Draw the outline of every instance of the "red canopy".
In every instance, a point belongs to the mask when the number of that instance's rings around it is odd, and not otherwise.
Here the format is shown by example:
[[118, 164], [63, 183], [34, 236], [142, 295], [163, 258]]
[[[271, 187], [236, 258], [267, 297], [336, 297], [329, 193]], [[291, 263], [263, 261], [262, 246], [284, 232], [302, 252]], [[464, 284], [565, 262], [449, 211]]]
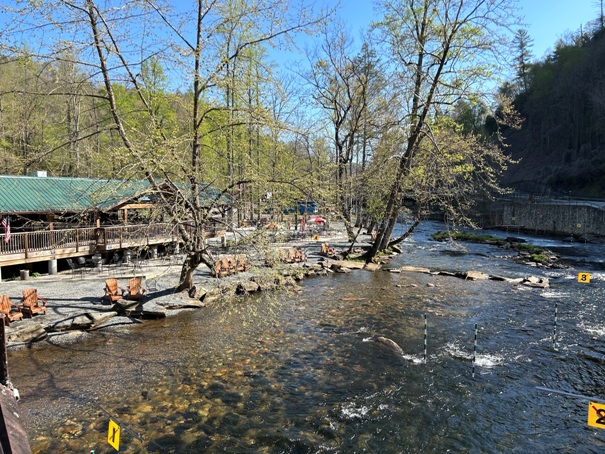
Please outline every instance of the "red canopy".
[[319, 216], [315, 216], [317, 217], [310, 218], [307, 222], [308, 223], [321, 223], [326, 222], [326, 220]]

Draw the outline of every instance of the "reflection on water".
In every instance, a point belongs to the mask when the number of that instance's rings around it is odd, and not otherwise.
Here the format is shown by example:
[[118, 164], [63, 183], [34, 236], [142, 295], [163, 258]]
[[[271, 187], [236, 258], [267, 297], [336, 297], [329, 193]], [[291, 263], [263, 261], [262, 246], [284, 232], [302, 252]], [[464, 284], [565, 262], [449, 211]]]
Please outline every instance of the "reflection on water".
[[[301, 294], [272, 295], [223, 308], [191, 312], [133, 329], [90, 334], [86, 343], [10, 353], [11, 377], [22, 393], [21, 409], [36, 452], [115, 452], [106, 442], [108, 411], [142, 437], [143, 442], [123, 432], [121, 452], [347, 453], [492, 452], [604, 452], [605, 432], [586, 428], [587, 402], [550, 395], [534, 388], [540, 386], [594, 396], [603, 392], [605, 359], [602, 278], [586, 286], [573, 279], [574, 269], [550, 273], [552, 287], [546, 291], [517, 287], [501, 282], [468, 282], [447, 276], [358, 272], [306, 281]], [[444, 270], [476, 264], [488, 273], [521, 275], [540, 273], [492, 256], [502, 252], [479, 245], [469, 246], [469, 255], [461, 258], [440, 254], [438, 243], [420, 250], [422, 230], [394, 264], [439, 264]], [[423, 316], [428, 314], [428, 362], [423, 364]], [[475, 322], [479, 327], [475, 379], [471, 377]], [[379, 335], [393, 340], [403, 349], [404, 355], [375, 340]], [[558, 306], [557, 350], [552, 349], [554, 304]]]

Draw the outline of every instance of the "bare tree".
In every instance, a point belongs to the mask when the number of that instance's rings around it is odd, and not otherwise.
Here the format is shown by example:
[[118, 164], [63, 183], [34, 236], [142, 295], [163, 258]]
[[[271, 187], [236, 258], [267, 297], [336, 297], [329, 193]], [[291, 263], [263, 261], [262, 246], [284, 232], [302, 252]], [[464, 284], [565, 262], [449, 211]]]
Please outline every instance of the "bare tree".
[[[223, 93], [233, 100], [233, 66], [249, 48], [270, 43], [287, 43], [293, 33], [311, 30], [323, 17], [304, 2], [291, 3], [278, 0], [260, 2], [197, 0], [189, 10], [179, 2], [173, 5], [154, 0], [115, 2], [82, 0], [30, 3], [27, 11], [19, 11], [19, 16], [34, 20], [36, 24], [22, 24], [24, 29], [30, 25], [31, 39], [37, 33], [44, 34], [56, 43], [67, 42], [79, 59], [77, 63], [102, 90], [96, 95], [103, 102], [115, 135], [122, 144], [115, 154], [123, 164], [117, 173], [123, 179], [144, 177], [155, 192], [161, 212], [169, 216], [183, 244], [186, 256], [177, 289], [191, 288], [193, 271], [202, 263], [212, 267], [215, 259], [204, 243], [211, 209], [218, 206], [220, 198], [245, 181], [246, 175], [226, 179], [215, 171], [225, 154], [225, 141], [243, 121], [237, 112], [247, 108], [245, 103], [224, 102]], [[173, 92], [182, 93], [172, 99], [178, 115], [189, 123], [186, 127], [175, 126], [163, 118], [154, 103], [155, 95], [144, 75], [145, 64], [152, 61], [164, 68]], [[52, 47], [42, 44], [36, 54], [38, 58], [52, 61], [55, 55]], [[211, 196], [207, 190], [210, 185], [218, 185], [222, 191]]]

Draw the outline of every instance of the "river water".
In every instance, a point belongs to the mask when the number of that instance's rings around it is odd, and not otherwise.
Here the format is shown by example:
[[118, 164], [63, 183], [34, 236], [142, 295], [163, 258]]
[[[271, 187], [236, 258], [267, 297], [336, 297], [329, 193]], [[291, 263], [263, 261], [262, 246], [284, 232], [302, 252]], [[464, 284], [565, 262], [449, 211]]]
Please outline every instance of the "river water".
[[[560, 240], [533, 238], [532, 243], [554, 249], [566, 259], [569, 269], [541, 270], [513, 262], [508, 251], [493, 246], [465, 244], [467, 252], [461, 256], [456, 247], [427, 239], [441, 226], [431, 223], [421, 225], [389, 266], [413, 265], [453, 271], [474, 270], [511, 277], [534, 275], [550, 278], [551, 288], [544, 290], [495, 281], [466, 281], [453, 277], [414, 273], [356, 272], [306, 280], [300, 293], [272, 294], [223, 307], [190, 312], [162, 320], [146, 322], [144, 327], [94, 333], [83, 343], [10, 352], [11, 378], [21, 392], [20, 410], [35, 453], [116, 453], [107, 441], [109, 413], [122, 424], [120, 452], [217, 453], [516, 453], [605, 453], [605, 430], [586, 425], [590, 401], [541, 390], [537, 387], [605, 399], [605, 353], [604, 272], [602, 246]], [[403, 355], [376, 339], [382, 335], [402, 347]], [[590, 284], [577, 281], [578, 271], [591, 272]], [[427, 357], [424, 361], [425, 315], [427, 327]], [[556, 337], [553, 345], [555, 306], [557, 311]], [[478, 329], [474, 362], [475, 325]]]

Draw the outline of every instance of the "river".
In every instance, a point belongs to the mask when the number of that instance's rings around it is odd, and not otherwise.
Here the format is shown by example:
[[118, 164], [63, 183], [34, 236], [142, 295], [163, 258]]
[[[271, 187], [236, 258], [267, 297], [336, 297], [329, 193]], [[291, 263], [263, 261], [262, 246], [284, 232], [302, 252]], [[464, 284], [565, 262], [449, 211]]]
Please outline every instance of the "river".
[[[492, 246], [465, 243], [465, 255], [446, 243], [431, 242], [428, 237], [441, 226], [430, 222], [420, 226], [389, 266], [413, 265], [453, 271], [472, 270], [511, 277], [534, 275], [550, 278], [551, 287], [545, 290], [496, 281], [466, 281], [453, 277], [415, 273], [355, 272], [305, 280], [300, 293], [279, 293], [145, 323], [145, 327], [95, 332], [86, 342], [9, 352], [11, 378], [21, 392], [20, 410], [35, 453], [116, 453], [107, 441], [109, 414], [121, 422], [120, 452], [215, 453], [516, 453], [605, 453], [605, 430], [586, 425], [590, 401], [542, 390], [537, 387], [605, 399], [605, 355], [604, 270], [601, 245], [522, 236], [533, 243], [553, 249], [565, 259], [569, 269], [541, 270], [513, 262], [511, 252]], [[403, 355], [375, 339], [390, 338], [402, 348]], [[578, 271], [591, 273], [591, 283], [579, 283]], [[425, 315], [427, 330], [426, 362], [424, 346]], [[552, 342], [557, 308], [556, 338]]]

